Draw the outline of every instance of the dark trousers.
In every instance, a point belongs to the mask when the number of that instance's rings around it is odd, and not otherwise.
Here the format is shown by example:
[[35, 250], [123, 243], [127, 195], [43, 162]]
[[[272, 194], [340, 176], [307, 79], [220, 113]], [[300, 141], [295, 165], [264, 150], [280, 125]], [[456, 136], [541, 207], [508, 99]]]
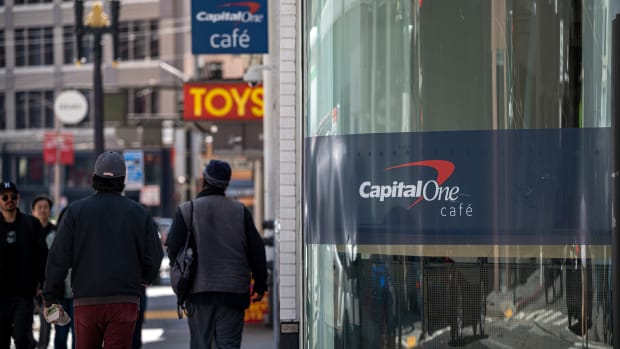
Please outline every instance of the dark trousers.
[[37, 348], [40, 349], [45, 349], [48, 347], [51, 331], [51, 325], [45, 320], [44, 313], [44, 307], [41, 296], [37, 296], [35, 300], [39, 309], [39, 334]]
[[31, 346], [33, 310], [34, 306], [32, 297], [9, 297], [0, 299], [0, 349], [9, 349], [12, 336], [15, 342], [16, 349], [30, 349]]
[[211, 348], [211, 342], [215, 339], [216, 349], [236, 349], [240, 348], [244, 323], [244, 309], [233, 308], [222, 305], [214, 304], [192, 304], [193, 312], [188, 318], [191, 340], [190, 349], [200, 349]]
[[142, 338], [141, 334], [143, 325], [147, 299], [145, 288], [143, 286], [140, 298], [140, 302], [139, 313], [134, 332], [132, 342], [132, 349], [138, 349], [142, 347]]
[[70, 330], [73, 336], [72, 344], [72, 348], [75, 349], [75, 340], [74, 317], [73, 300], [65, 298], [59, 301], [60, 304], [71, 319], [70, 323], [64, 326], [54, 325], [55, 330], [54, 347], [56, 349], [67, 349], [67, 341]]
[[84, 349], [101, 348], [104, 343], [103, 349], [131, 349], [132, 338], [135, 326], [138, 316], [138, 304], [130, 303], [121, 303], [117, 304], [109, 304], [95, 305], [75, 306], [74, 310], [76, 349]]

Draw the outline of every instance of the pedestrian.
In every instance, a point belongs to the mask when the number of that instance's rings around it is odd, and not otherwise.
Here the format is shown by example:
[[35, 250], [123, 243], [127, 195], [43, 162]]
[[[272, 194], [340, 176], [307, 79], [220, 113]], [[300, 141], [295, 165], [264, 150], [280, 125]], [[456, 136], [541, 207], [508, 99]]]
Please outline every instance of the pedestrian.
[[152, 282], [157, 275], [163, 257], [163, 253], [156, 226], [150, 214], [141, 205], [122, 195], [126, 173], [126, 167], [122, 156], [116, 152], [104, 152], [95, 161], [92, 183], [95, 193], [72, 203], [64, 210], [47, 263], [44, 299], [47, 311], [52, 305], [58, 305], [63, 291], [64, 280], [70, 268], [74, 303], [75, 339], [77, 349], [101, 348], [105, 341], [105, 348], [131, 349], [134, 328], [138, 317], [141, 287]]
[[[65, 278], [63, 294], [62, 298], [59, 298], [59, 303], [63, 309], [71, 319], [69, 324], [62, 326], [58, 324], [54, 324], [55, 335], [54, 338], [54, 349], [67, 349], [67, 342], [70, 331], [72, 334], [72, 348], [75, 349], [75, 333], [73, 317], [73, 299], [71, 287], [71, 271], [70, 269], [66, 278]], [[33, 211], [44, 227], [44, 232], [46, 231], [45, 227], [54, 227], [46, 230], [50, 232], [45, 234], [45, 239], [48, 249], [50, 249], [55, 239], [57, 232], [56, 233], [57, 226], [51, 223], [44, 223], [46, 216], [48, 219], [54, 202], [48, 197], [44, 196], [38, 196], [33, 201]], [[44, 336], [41, 330], [40, 331], [38, 348], [47, 348], [49, 341], [49, 332], [51, 325], [45, 319], [43, 310], [45, 305], [41, 301], [40, 308], [40, 328], [43, 329], [43, 326], [47, 326], [48, 330], [47, 337]], [[61, 211], [57, 222], [62, 218], [64, 211]], [[45, 344], [42, 344], [41, 337], [46, 338]]]
[[2, 181], [0, 185], [0, 275], [2, 281], [2, 287], [0, 287], [0, 348], [6, 349], [10, 347], [11, 337], [13, 337], [16, 349], [33, 349], [32, 334], [32, 316], [34, 308], [33, 299], [44, 280], [45, 266], [48, 250], [44, 240], [42, 227], [39, 221], [32, 216], [21, 212], [18, 207], [20, 196], [16, 184], [10, 181]]
[[[52, 201], [47, 195], [38, 195], [33, 200], [31, 205], [32, 215], [39, 220], [43, 228], [43, 236], [49, 249], [56, 231], [56, 225], [50, 222], [50, 217], [52, 205]], [[51, 325], [45, 321], [43, 309], [42, 295], [41, 292], [37, 292], [35, 299], [36, 304], [39, 310], [39, 317], [40, 321], [38, 342], [37, 349], [47, 349], [50, 339]]]
[[254, 224], [250, 211], [241, 203], [225, 197], [225, 192], [231, 177], [231, 166], [225, 161], [211, 160], [203, 171], [202, 190], [192, 202], [185, 202], [178, 208], [166, 241], [170, 260], [174, 261], [186, 240], [188, 222], [192, 222], [192, 231], [197, 259], [196, 275], [190, 290], [188, 320], [190, 331], [190, 347], [194, 349], [210, 348], [213, 340], [218, 348], [240, 348], [244, 321], [245, 309], [249, 307], [251, 278], [255, 279], [252, 291], [255, 296], [252, 301], [261, 301], [267, 286], [267, 274], [264, 244]]

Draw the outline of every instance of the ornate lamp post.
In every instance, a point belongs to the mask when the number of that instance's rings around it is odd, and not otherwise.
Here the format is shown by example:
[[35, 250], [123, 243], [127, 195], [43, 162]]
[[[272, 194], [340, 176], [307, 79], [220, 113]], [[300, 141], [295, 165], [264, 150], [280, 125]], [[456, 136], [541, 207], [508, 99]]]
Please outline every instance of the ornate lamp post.
[[82, 54], [83, 45], [82, 41], [84, 34], [90, 34], [94, 36], [92, 51], [93, 53], [93, 70], [94, 116], [94, 124], [95, 158], [104, 151], [103, 118], [103, 84], [101, 71], [102, 57], [102, 36], [107, 33], [113, 35], [113, 56], [114, 64], [116, 64], [118, 57], [118, 32], [120, 4], [119, 0], [110, 0], [111, 21], [104, 12], [102, 2], [95, 2], [91, 10], [85, 20], [83, 14], [83, 0], [75, 0], [75, 30], [77, 46], [77, 64], [80, 65], [83, 59]]

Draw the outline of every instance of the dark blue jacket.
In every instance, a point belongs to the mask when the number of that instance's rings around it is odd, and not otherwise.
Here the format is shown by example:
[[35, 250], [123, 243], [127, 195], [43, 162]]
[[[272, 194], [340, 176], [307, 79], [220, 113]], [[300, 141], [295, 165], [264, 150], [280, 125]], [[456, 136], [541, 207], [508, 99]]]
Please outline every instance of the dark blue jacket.
[[163, 256], [163, 252], [156, 225], [148, 212], [138, 203], [117, 193], [98, 192], [72, 204], [65, 210], [59, 223], [57, 234], [49, 254], [47, 266], [47, 276], [44, 292], [45, 303], [54, 303], [61, 297], [65, 278], [69, 268], [72, 268], [71, 279], [74, 299], [78, 302], [82, 299], [96, 299], [99, 304], [106, 303], [106, 299], [122, 297], [140, 297], [142, 284], [149, 284], [157, 277]]

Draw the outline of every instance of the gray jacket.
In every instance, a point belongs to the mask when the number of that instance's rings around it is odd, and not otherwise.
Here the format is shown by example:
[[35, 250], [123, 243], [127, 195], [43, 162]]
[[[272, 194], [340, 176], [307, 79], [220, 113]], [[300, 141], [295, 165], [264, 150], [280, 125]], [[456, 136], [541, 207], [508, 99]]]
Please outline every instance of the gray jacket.
[[[201, 196], [194, 200], [193, 233], [196, 244], [197, 264], [196, 274], [191, 293], [210, 292], [222, 292], [244, 294], [248, 292], [251, 279], [251, 271], [247, 257], [248, 246], [244, 224], [244, 206], [240, 202], [234, 201], [218, 195]], [[186, 202], [179, 206], [183, 215], [186, 226], [189, 226], [190, 218], [190, 203]]]

